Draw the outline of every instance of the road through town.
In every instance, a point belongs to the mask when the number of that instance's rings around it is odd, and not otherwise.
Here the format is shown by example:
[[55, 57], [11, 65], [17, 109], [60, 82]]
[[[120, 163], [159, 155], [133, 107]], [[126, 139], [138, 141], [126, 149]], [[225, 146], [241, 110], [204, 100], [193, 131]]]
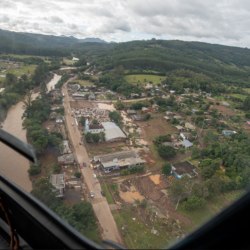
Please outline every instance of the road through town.
[[67, 87], [67, 83], [63, 85], [62, 90], [64, 98], [63, 102], [65, 113], [65, 122], [68, 133], [69, 138], [74, 149], [76, 159], [79, 164], [85, 163], [88, 166], [81, 168], [81, 171], [88, 189], [90, 192], [94, 192], [95, 196], [92, 200], [92, 206], [100, 225], [102, 229], [102, 235], [103, 239], [107, 240], [111, 240], [120, 243], [122, 243], [120, 235], [117, 226], [113, 217], [109, 206], [105, 197], [102, 196], [101, 192], [101, 188], [100, 184], [98, 180], [94, 175], [93, 170], [89, 167], [90, 161], [88, 154], [84, 145], [81, 139], [82, 136], [78, 128], [77, 123], [73, 114], [71, 110], [70, 103], [70, 97], [68, 93]]

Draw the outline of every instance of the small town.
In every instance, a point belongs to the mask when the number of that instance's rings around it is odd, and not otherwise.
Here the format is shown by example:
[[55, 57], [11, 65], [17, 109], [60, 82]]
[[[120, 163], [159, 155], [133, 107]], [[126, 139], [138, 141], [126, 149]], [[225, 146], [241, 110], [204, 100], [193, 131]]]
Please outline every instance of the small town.
[[[245, 77], [248, 77], [247, 67], [218, 64], [224, 67], [218, 72], [206, 61], [202, 69], [192, 62], [195, 66], [175, 67], [171, 57], [173, 69], [162, 61], [158, 64], [153, 60], [150, 67], [143, 61], [149, 51], [158, 59], [161, 50], [170, 45], [166, 42], [155, 40], [148, 40], [138, 44], [114, 45], [107, 53], [105, 45], [98, 52], [92, 43], [87, 45], [88, 52], [75, 49], [64, 55], [37, 55], [0, 53], [0, 125], [2, 129], [16, 135], [34, 148], [37, 158], [37, 163], [23, 162], [4, 147], [0, 148], [3, 160], [3, 173], [26, 191], [30, 193], [83, 235], [98, 243], [104, 240], [110, 240], [132, 249], [154, 249], [169, 246], [175, 242], [185, 238], [188, 234], [211, 218], [242, 195], [247, 189], [250, 178], [249, 152], [250, 120], [250, 86]], [[231, 72], [237, 69], [238, 76], [230, 81]], [[135, 53], [135, 58], [130, 59], [129, 53]], [[108, 57], [109, 53], [113, 55], [114, 62]], [[19, 168], [14, 168], [17, 163]]]

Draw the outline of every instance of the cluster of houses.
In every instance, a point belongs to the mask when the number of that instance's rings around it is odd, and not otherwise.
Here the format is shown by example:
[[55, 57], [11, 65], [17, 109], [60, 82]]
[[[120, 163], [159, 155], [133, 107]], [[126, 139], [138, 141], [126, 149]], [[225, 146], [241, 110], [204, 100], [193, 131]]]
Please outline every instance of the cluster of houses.
[[185, 148], [189, 148], [193, 146], [193, 143], [191, 142], [194, 138], [195, 137], [191, 134], [196, 130], [196, 127], [191, 123], [183, 120], [183, 117], [170, 111], [166, 111], [166, 115], [164, 116], [164, 120], [169, 121], [173, 119], [177, 120], [179, 125], [176, 125], [175, 127], [178, 131], [179, 133], [179, 137], [180, 141], [175, 139], [174, 140], [174, 146], [177, 147], [182, 146]]
[[74, 99], [86, 100], [90, 100], [91, 101], [103, 98], [104, 95], [112, 95], [116, 96], [118, 95], [114, 92], [106, 89], [107, 88], [96, 86], [97, 85], [86, 86], [82, 86], [76, 82], [70, 82], [72, 83], [68, 84], [68, 88], [69, 92]]

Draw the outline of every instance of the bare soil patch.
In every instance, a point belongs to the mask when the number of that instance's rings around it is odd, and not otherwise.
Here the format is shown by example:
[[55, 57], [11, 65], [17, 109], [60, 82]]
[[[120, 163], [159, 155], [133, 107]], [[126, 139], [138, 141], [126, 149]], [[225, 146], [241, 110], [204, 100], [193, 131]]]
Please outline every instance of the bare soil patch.
[[235, 111], [234, 112], [231, 108], [221, 105], [211, 105], [210, 107], [210, 111], [211, 109], [215, 109], [222, 113], [223, 115], [232, 116], [236, 114]]
[[137, 200], [141, 201], [144, 200], [144, 196], [141, 195], [138, 191], [130, 192], [129, 191], [125, 192], [120, 191], [119, 194], [122, 200], [123, 200], [128, 203], [133, 203]]
[[70, 101], [70, 107], [76, 109], [86, 108], [90, 108], [97, 107], [97, 104], [96, 103], [84, 100], [77, 100], [73, 101]]
[[92, 143], [87, 143], [85, 144], [88, 152], [89, 156], [92, 157], [96, 155], [112, 153], [120, 151], [126, 148], [127, 145], [123, 142], [114, 142], [112, 143], [102, 143], [96, 144]]
[[150, 180], [156, 185], [159, 185], [161, 181], [161, 179], [160, 181], [161, 177], [160, 174], [156, 174], [158, 175], [153, 175], [149, 176]]

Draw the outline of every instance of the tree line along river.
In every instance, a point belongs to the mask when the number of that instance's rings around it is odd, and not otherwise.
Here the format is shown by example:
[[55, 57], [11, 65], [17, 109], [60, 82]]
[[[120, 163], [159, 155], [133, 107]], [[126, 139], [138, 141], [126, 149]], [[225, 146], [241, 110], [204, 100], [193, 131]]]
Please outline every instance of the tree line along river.
[[[29, 167], [29, 161], [19, 154], [7, 146], [0, 142], [0, 174], [6, 177], [28, 192], [32, 191], [32, 183], [29, 177], [28, 171]], [[26, 135], [26, 131], [22, 125], [23, 120], [22, 118], [24, 111], [24, 106], [23, 102], [19, 102], [10, 108], [7, 114], [6, 118], [3, 123], [3, 129], [8, 132], [22, 140], [22, 141], [27, 142]], [[48, 91], [52, 90], [57, 82], [60, 80], [61, 76], [54, 74], [54, 76], [51, 80], [47, 85]], [[35, 99], [39, 94], [39, 93], [32, 94], [32, 99]]]

